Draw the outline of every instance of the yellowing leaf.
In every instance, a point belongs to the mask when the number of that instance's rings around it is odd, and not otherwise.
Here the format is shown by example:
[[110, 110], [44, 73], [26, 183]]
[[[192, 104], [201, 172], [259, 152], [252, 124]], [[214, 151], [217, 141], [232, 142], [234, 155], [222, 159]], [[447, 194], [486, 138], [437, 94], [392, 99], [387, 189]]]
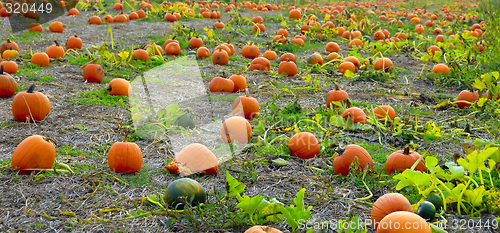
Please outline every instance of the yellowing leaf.
[[122, 52], [118, 53], [118, 56], [123, 60], [127, 59], [128, 58], [130, 53], [127, 51], [120, 51]]
[[445, 101], [440, 103], [433, 106], [434, 109], [446, 109], [450, 106], [450, 102], [447, 100]]
[[328, 21], [330, 19], [330, 15], [328, 14], [326, 14], [324, 20], [324, 21]]
[[353, 72], [350, 70], [346, 70], [344, 74], [346, 77], [351, 78], [355, 76], [354, 72]]
[[484, 97], [482, 97], [478, 100], [477, 105], [478, 107], [482, 107], [484, 106], [484, 102], [485, 104], [488, 100], [487, 98], [483, 96]]
[[474, 84], [473, 84], [475, 88], [479, 90], [483, 90], [487, 88], [485, 84], [481, 81], [477, 79], [475, 79], [474, 82]]

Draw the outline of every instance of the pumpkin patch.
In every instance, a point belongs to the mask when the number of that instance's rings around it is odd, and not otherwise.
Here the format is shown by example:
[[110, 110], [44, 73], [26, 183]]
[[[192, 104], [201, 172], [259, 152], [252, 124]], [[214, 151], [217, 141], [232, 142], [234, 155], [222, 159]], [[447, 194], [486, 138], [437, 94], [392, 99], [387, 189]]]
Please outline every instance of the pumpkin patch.
[[448, 231], [456, 219], [485, 232], [496, 232], [500, 213], [500, 139], [500, 72], [499, 6], [496, 0], [330, 1], [183, 0], [179, 1], [123, 0], [60, 0], [56, 1], [7, 0], [0, 2], [0, 16], [5, 32], [0, 40], [0, 165], [2, 185], [1, 220], [4, 231], [48, 232], [52, 231], [87, 232], [103, 231], [128, 232], [170, 231], [175, 232], [439, 232]]

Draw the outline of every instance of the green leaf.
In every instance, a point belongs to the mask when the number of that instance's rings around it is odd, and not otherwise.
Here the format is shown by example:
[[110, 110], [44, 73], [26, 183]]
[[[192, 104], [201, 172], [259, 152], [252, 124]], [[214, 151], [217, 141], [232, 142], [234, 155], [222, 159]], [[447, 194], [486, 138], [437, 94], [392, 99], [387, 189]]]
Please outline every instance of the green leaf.
[[130, 212], [129, 211], [129, 215], [135, 218], [140, 217], [147, 217], [151, 215], [151, 212], [149, 211], [145, 211], [141, 209], [137, 209], [137, 210]]
[[471, 153], [467, 155], [467, 160], [460, 158], [457, 161], [458, 164], [462, 166], [466, 169], [471, 173], [475, 173], [478, 169], [485, 170], [486, 168], [484, 164], [484, 163], [493, 153], [497, 152], [498, 148], [499, 147], [494, 147], [482, 150], [478, 153], [477, 149]]
[[231, 176], [227, 170], [226, 172], [226, 184], [227, 182], [226, 189], [226, 196], [229, 197], [236, 196], [242, 194], [246, 187], [246, 185], [241, 183], [236, 179]]
[[330, 119], [330, 124], [337, 127], [343, 127], [344, 125], [344, 118], [340, 115], [333, 115]]
[[468, 201], [475, 207], [479, 207], [482, 205], [483, 201], [483, 197], [485, 193], [485, 188], [484, 186], [480, 186], [480, 187], [473, 190], [467, 189], [464, 193], [465, 196], [467, 201]]
[[258, 195], [257, 195], [251, 198], [249, 196], [243, 195], [240, 201], [237, 205], [236, 207], [241, 209], [249, 215], [252, 216], [258, 208], [261, 203], [264, 199], [266, 197]]
[[297, 194], [297, 195], [294, 199], [294, 201], [295, 205], [286, 206], [286, 207], [280, 206], [280, 210], [286, 218], [285, 222], [293, 229], [295, 230], [298, 226], [299, 220], [306, 221], [310, 218], [312, 217], [311, 211], [312, 207], [313, 206], [310, 206], [306, 208], [304, 206], [304, 198], [305, 188], [302, 188]]
[[284, 206], [283, 203], [279, 202], [276, 198], [274, 198], [269, 201], [268, 201], [264, 199], [259, 206], [258, 210], [259, 216], [268, 216], [262, 220], [266, 221], [264, 223], [268, 221], [276, 222], [280, 222], [283, 218], [283, 214], [272, 214], [274, 213], [278, 213], [281, 207]]
[[[462, 182], [452, 189], [450, 194], [448, 191], [443, 191], [444, 196], [445, 194], [445, 199], [446, 203], [453, 203], [458, 201], [458, 197], [460, 196], [462, 191], [465, 189], [465, 186]], [[453, 184], [449, 183], [447, 184], [451, 185]]]
[[418, 171], [407, 169], [401, 173], [394, 176], [393, 178], [401, 181], [396, 186], [396, 190], [400, 190], [403, 188], [410, 186], [415, 186], [421, 190], [422, 189], [430, 185], [431, 184], [431, 180], [429, 174]]
[[430, 156], [427, 156], [425, 159], [425, 163], [427, 168], [432, 171], [438, 164], [438, 159], [434, 157]]

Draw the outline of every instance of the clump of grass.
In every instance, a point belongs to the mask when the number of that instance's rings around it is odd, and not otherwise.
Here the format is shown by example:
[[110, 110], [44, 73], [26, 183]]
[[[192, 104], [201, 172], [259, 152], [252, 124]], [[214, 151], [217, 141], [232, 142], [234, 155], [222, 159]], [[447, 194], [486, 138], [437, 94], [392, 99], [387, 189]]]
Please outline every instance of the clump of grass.
[[102, 89], [86, 92], [78, 93], [79, 98], [72, 99], [68, 100], [73, 103], [84, 105], [97, 105], [112, 106], [127, 107], [128, 98], [124, 96], [112, 96], [107, 93], [106, 88], [102, 88]]

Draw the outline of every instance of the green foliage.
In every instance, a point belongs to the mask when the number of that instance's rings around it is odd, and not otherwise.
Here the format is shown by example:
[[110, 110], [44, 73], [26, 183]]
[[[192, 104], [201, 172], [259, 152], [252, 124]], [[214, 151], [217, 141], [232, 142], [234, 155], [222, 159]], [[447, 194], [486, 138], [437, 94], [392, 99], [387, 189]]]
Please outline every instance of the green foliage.
[[78, 94], [79, 98], [72, 99], [68, 100], [73, 103], [85, 105], [95, 105], [114, 106], [127, 107], [126, 103], [128, 102], [128, 98], [124, 96], [113, 96], [108, 94], [105, 87], [100, 89], [87, 92], [79, 93]]

